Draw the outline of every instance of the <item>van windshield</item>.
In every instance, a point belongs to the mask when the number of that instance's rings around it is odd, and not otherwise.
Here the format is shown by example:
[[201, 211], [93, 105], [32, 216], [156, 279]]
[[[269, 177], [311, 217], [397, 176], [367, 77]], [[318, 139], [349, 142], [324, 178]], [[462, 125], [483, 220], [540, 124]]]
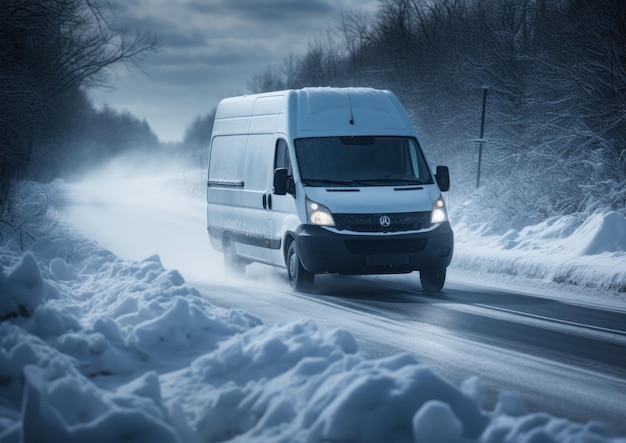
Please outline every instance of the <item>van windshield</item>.
[[320, 137], [295, 139], [295, 148], [300, 175], [303, 185], [308, 186], [386, 186], [432, 184], [433, 180], [417, 141], [412, 137], [366, 136], [351, 136], [349, 137]]

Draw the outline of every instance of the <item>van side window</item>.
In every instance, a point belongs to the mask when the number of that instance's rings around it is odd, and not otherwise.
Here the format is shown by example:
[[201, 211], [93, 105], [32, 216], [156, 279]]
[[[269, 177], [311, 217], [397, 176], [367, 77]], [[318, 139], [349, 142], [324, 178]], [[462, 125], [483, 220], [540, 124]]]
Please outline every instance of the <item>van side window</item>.
[[276, 145], [275, 160], [274, 169], [283, 168], [287, 169], [289, 176], [292, 176], [292, 170], [287, 142], [283, 139], [279, 139]]

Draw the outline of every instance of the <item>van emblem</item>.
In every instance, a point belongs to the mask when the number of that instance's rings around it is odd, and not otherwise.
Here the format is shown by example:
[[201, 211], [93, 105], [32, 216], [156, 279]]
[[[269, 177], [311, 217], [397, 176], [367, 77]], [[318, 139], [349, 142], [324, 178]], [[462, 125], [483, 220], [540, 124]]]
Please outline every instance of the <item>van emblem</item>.
[[390, 216], [384, 215], [380, 217], [379, 222], [382, 227], [386, 227], [390, 226], [391, 222]]

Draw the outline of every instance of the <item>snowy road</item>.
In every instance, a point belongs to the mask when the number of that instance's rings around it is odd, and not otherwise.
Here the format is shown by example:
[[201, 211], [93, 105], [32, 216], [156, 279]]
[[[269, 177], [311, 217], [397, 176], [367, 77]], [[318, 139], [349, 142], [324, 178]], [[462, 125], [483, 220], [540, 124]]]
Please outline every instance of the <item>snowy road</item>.
[[469, 281], [451, 271], [443, 294], [437, 296], [422, 293], [417, 275], [374, 277], [345, 277], [323, 276], [316, 278], [316, 293], [305, 295], [290, 292], [284, 271], [257, 265], [249, 266], [246, 279], [234, 279], [224, 275], [221, 257], [210, 251], [205, 228], [204, 204], [202, 200], [173, 190], [168, 184], [180, 177], [160, 177], [150, 180], [132, 173], [108, 173], [63, 188], [60, 214], [85, 234], [122, 258], [140, 260], [158, 253], [165, 267], [178, 270], [215, 305], [244, 309], [258, 316], [268, 325], [311, 317], [322, 327], [343, 327], [353, 333], [362, 351], [375, 358], [407, 351], [451, 381], [459, 383], [473, 376], [480, 376], [489, 406], [495, 403], [495, 393], [509, 390], [521, 393], [531, 411], [540, 411], [582, 422], [597, 420], [607, 423], [620, 434], [626, 431], [626, 312], [566, 301], [541, 294], [491, 288], [483, 283]]
[[[391, 277], [322, 277], [317, 280], [316, 293], [307, 295], [289, 292], [285, 281], [282, 289], [264, 279], [257, 280], [253, 278], [228, 287], [199, 282], [192, 283], [217, 305], [242, 308], [259, 316], [267, 323], [285, 322], [304, 317], [312, 318], [325, 327], [345, 327], [355, 335], [362, 351], [375, 358], [406, 351], [457, 384], [475, 375], [480, 376], [484, 385], [485, 397], [490, 403], [495, 401], [495, 393], [510, 390], [523, 393], [529, 410], [543, 411], [580, 421], [601, 420], [623, 433], [626, 427], [623, 421], [626, 401], [626, 313], [559, 301], [471, 284], [450, 282], [442, 295], [423, 294], [415, 276]], [[263, 272], [260, 266], [254, 270], [259, 276]], [[280, 272], [270, 272], [280, 281]]]

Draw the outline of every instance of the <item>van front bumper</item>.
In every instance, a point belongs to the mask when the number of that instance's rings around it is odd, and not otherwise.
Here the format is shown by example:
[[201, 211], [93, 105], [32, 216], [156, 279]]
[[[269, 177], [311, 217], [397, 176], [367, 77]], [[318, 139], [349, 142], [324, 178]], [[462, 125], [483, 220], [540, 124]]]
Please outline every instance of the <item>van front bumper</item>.
[[356, 275], [406, 273], [423, 269], [444, 268], [448, 266], [452, 258], [454, 241], [453, 232], [448, 221], [429, 231], [413, 233], [364, 235], [356, 233], [340, 233], [331, 231], [320, 226], [310, 225], [302, 225], [295, 231], [298, 253], [303, 266], [308, 271], [314, 273], [335, 273]]

